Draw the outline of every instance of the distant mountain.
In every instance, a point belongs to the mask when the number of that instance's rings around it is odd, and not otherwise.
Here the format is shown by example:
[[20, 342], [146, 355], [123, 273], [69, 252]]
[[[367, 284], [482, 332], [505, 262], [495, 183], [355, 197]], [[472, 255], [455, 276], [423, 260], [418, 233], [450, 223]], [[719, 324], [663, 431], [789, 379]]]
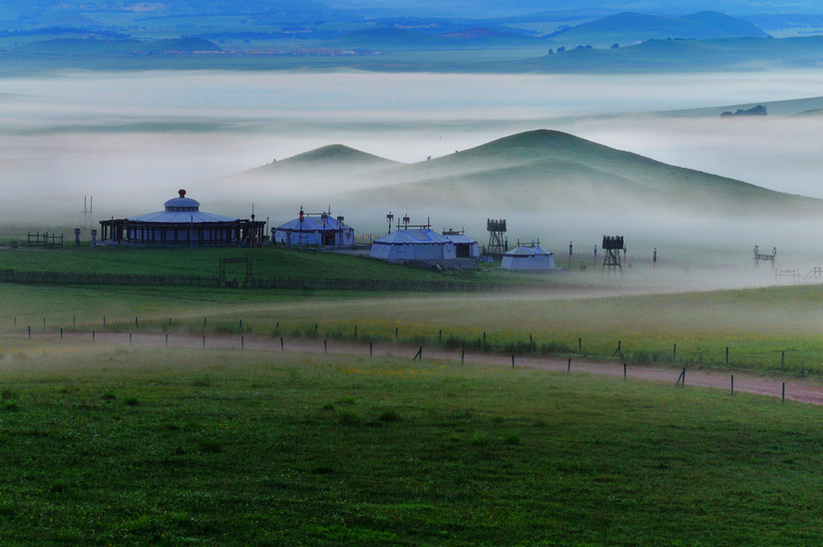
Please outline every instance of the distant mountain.
[[474, 28], [440, 34], [426, 33], [414, 30], [395, 28], [381, 28], [358, 31], [324, 42], [325, 47], [352, 49], [407, 50], [440, 50], [518, 46], [532, 46], [543, 47], [540, 38], [512, 32], [503, 32], [482, 28]]
[[278, 190], [290, 198], [318, 195], [338, 187], [359, 188], [367, 187], [380, 178], [380, 174], [402, 164], [338, 144], [326, 146], [219, 179], [217, 183], [237, 187], [258, 188], [262, 186]]
[[339, 197], [339, 201], [394, 204], [401, 203], [408, 207], [433, 207], [447, 204], [451, 207], [484, 210], [508, 209], [527, 212], [558, 211], [569, 213], [597, 210], [611, 211], [615, 214], [663, 214], [730, 217], [756, 214], [767, 209], [773, 217], [823, 216], [823, 201], [773, 191], [740, 181], [666, 164], [635, 154], [608, 147], [558, 131], [538, 130], [506, 137], [472, 149], [424, 162], [397, 167], [374, 179], [374, 188]]
[[199, 38], [192, 37], [151, 41], [142, 41], [131, 39], [118, 39], [92, 34], [76, 38], [63, 38], [35, 41], [21, 46], [12, 50], [11, 54], [16, 56], [27, 55], [60, 56], [111, 56], [168, 53], [180, 54], [202, 52], [218, 52], [222, 49], [212, 42]]
[[817, 66], [823, 53], [823, 35], [794, 38], [743, 38], [700, 40], [650, 40], [641, 44], [613, 49], [576, 48], [536, 58], [510, 62], [500, 70], [515, 72], [532, 71], [552, 73], [585, 72], [598, 73], [687, 71], [709, 71], [741, 68], [749, 70], [761, 68], [792, 68]]
[[352, 169], [370, 169], [383, 168], [400, 164], [393, 161], [339, 144], [333, 144], [294, 156], [255, 169], [256, 172], [275, 172], [283, 170], [303, 170], [310, 169], [315, 166], [322, 165], [324, 169], [330, 167]]
[[621, 45], [634, 44], [653, 39], [687, 39], [696, 40], [749, 37], [766, 38], [770, 36], [751, 23], [716, 12], [707, 11], [675, 18], [647, 14], [628, 12], [602, 18], [550, 35], [552, 41], [558, 43], [563, 42], [568, 47], [583, 44], [604, 47], [615, 43]]

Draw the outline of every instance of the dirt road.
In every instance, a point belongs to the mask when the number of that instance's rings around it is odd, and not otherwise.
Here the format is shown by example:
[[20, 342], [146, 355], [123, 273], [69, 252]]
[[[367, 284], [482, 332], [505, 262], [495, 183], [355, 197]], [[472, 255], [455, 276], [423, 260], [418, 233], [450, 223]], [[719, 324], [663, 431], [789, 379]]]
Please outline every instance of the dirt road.
[[[299, 338], [295, 339], [245, 336], [179, 334], [90, 332], [86, 333], [66, 333], [62, 335], [58, 333], [40, 333], [32, 337], [54, 340], [69, 344], [83, 344], [130, 345], [136, 347], [159, 347], [216, 348], [281, 352], [320, 353], [391, 357], [412, 360], [421, 348], [389, 343], [371, 343]], [[822, 380], [759, 375], [742, 372], [720, 372], [686, 368], [685, 379], [686, 385], [720, 389], [731, 392], [732, 384], [735, 392], [747, 392], [817, 405], [823, 405], [823, 384]], [[422, 347], [422, 358], [452, 361], [458, 363], [462, 361], [498, 365], [502, 367], [524, 367], [561, 372], [572, 372], [624, 377], [624, 363], [600, 362], [576, 359], [524, 356], [509, 356]], [[674, 388], [683, 369], [651, 366], [626, 366], [625, 379], [670, 383]]]

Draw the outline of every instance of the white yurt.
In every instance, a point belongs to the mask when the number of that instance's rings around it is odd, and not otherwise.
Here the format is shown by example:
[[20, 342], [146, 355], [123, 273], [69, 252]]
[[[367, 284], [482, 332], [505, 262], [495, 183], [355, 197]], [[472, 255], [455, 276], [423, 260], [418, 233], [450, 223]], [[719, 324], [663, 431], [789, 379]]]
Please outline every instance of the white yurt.
[[354, 229], [344, 223], [342, 216], [334, 217], [330, 213], [306, 214], [301, 210], [298, 218], [276, 228], [272, 228], [273, 243], [288, 246], [334, 246], [338, 247], [353, 246], [355, 242], [354, 235]]
[[521, 246], [506, 252], [503, 256], [501, 266], [503, 269], [516, 270], [551, 270], [556, 268], [555, 259], [553, 253], [544, 249], [539, 246], [531, 247], [523, 247]]
[[454, 243], [445, 237], [428, 228], [419, 229], [401, 229], [374, 240], [370, 253], [370, 257], [391, 261], [456, 259]]
[[477, 241], [464, 235], [463, 233], [452, 231], [444, 231], [443, 236], [455, 245], [455, 256], [458, 258], [478, 258], [480, 255], [479, 246]]

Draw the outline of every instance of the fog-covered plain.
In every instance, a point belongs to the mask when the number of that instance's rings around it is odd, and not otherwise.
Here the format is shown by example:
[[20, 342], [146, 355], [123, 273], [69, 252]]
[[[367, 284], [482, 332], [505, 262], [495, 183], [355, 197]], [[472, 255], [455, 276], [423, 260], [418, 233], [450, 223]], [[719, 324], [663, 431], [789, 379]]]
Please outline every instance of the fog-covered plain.
[[[220, 178], [336, 142], [398, 162], [413, 163], [463, 150], [515, 133], [540, 128], [555, 129], [675, 165], [736, 178], [775, 190], [823, 198], [819, 175], [823, 170], [823, 126], [814, 114], [721, 119], [717, 116], [660, 116], [658, 112], [781, 101], [823, 95], [823, 71], [750, 72], [676, 75], [501, 75], [383, 74], [352, 72], [305, 73], [193, 72], [103, 73], [80, 72], [4, 80], [0, 89], [0, 185], [4, 223], [22, 224], [33, 229], [59, 225], [82, 225], [84, 196], [94, 196], [95, 219], [130, 216], [162, 209], [162, 203], [183, 187], [209, 211], [246, 217], [252, 211], [276, 224], [294, 217], [298, 203], [313, 211], [330, 206], [362, 231], [377, 231], [385, 227], [385, 211], [402, 209], [403, 204], [367, 202], [355, 210], [337, 211], [331, 197], [348, 189], [331, 175], [327, 188], [313, 187], [311, 196], [278, 184], [239, 187], [223, 184]], [[571, 239], [576, 233], [557, 234], [557, 222], [586, 227], [585, 235], [644, 229], [641, 222], [635, 229], [607, 219], [597, 226], [598, 219], [560, 207], [551, 215], [529, 217], [522, 238]], [[767, 225], [768, 211], [749, 226], [706, 224], [705, 238], [716, 239], [718, 233], [738, 234], [741, 242], [754, 239], [752, 229], [759, 227], [771, 240], [751, 242], [769, 246], [795, 241], [805, 227], [784, 234]], [[455, 210], [452, 218], [431, 218], [434, 226], [462, 224], [475, 217], [469, 229], [484, 230], [485, 219], [517, 211], [517, 204], [498, 204], [497, 210]], [[422, 221], [431, 211], [403, 211]], [[665, 219], [675, 232], [683, 219]], [[683, 230], [695, 229], [686, 221]]]

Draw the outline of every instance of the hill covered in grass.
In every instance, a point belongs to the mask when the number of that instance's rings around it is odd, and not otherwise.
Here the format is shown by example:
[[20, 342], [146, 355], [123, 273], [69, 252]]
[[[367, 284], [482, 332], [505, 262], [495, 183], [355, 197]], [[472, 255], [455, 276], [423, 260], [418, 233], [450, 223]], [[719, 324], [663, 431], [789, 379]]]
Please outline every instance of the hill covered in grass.
[[682, 39], [697, 40], [748, 37], [768, 38], [770, 36], [752, 23], [717, 12], [708, 11], [677, 17], [668, 17], [642, 13], [626, 12], [598, 19], [552, 34], [549, 38], [556, 43], [566, 43], [572, 46], [579, 44], [591, 44], [597, 47], [606, 47], [614, 43], [623, 45], [633, 44], [652, 39]]
[[671, 210], [701, 214], [746, 215], [767, 207], [774, 215], [823, 215], [823, 201], [773, 191], [740, 181], [663, 163], [633, 153], [610, 148], [560, 131], [536, 130], [506, 137], [472, 149], [424, 162], [398, 167], [386, 173], [382, 184], [377, 180], [373, 188], [358, 193], [355, 199], [422, 205], [434, 201], [451, 203], [455, 207], [493, 208], [509, 205], [524, 211], [537, 211], [542, 209], [570, 211], [619, 207], [633, 211], [652, 211]]

